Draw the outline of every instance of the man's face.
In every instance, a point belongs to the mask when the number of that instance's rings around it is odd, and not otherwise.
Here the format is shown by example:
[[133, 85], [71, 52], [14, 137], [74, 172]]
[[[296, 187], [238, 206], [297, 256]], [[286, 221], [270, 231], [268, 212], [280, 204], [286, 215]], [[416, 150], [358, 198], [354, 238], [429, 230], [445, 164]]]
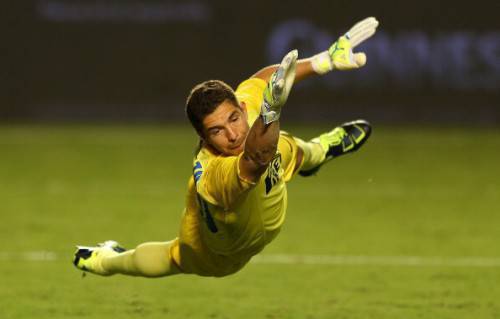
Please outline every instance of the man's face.
[[249, 126], [247, 122], [247, 115], [244, 103], [239, 108], [226, 100], [222, 103], [210, 114], [203, 119], [204, 137], [204, 141], [217, 152], [227, 156], [235, 156], [240, 154], [244, 149], [245, 141], [249, 130]]

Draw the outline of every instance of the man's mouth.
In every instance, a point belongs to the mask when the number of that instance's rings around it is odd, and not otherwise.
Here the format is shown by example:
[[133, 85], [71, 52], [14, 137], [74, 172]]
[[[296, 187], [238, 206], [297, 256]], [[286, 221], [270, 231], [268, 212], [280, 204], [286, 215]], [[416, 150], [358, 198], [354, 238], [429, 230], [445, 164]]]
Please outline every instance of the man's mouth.
[[230, 147], [231, 150], [233, 150], [237, 149], [241, 146], [242, 142], [236, 144], [235, 145]]

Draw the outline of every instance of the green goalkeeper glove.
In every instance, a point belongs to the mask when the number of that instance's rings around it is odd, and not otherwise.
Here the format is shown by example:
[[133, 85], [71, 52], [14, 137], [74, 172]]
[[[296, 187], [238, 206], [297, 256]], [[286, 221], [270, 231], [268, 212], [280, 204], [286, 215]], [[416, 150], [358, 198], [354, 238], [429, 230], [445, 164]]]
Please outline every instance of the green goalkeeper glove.
[[323, 74], [333, 70], [333, 69], [342, 70], [347, 70], [359, 68], [366, 64], [366, 56], [363, 52], [353, 53], [352, 49], [370, 37], [374, 34], [379, 23], [374, 17], [369, 17], [355, 24], [346, 34], [342, 36], [335, 42], [331, 46], [328, 51], [321, 52], [311, 58], [311, 64], [316, 73]]
[[279, 119], [282, 106], [286, 103], [289, 94], [294, 82], [295, 78], [296, 61], [298, 56], [298, 50], [291, 50], [283, 59], [277, 70], [272, 74], [263, 94], [263, 101], [261, 105], [261, 115], [264, 122], [267, 125]]

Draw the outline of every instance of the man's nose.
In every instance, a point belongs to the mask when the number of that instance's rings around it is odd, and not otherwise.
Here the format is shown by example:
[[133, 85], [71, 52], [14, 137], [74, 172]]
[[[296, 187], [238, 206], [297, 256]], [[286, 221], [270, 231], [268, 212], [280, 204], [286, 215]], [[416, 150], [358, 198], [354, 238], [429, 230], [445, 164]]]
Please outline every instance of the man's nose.
[[227, 131], [227, 136], [228, 140], [232, 142], [236, 141], [237, 137], [237, 135], [234, 129], [230, 128], [228, 128]]

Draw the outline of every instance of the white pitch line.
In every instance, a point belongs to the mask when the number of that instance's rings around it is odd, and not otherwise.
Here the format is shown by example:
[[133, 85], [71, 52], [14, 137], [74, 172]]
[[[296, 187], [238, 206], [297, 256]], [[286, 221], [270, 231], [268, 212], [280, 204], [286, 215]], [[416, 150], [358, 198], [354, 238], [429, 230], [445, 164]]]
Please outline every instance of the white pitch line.
[[47, 251], [27, 251], [23, 252], [0, 252], [0, 261], [29, 261], [36, 262], [55, 261], [59, 259], [57, 254], [55, 252]]
[[422, 267], [433, 267], [437, 266], [444, 267], [500, 267], [500, 258], [488, 257], [434, 257], [412, 256], [353, 256], [331, 255], [290, 255], [282, 254], [268, 255], [267, 254], [255, 256], [252, 260], [253, 263], [264, 264], [286, 264], [327, 265], [352, 266], [399, 266]]
[[[278, 254], [262, 254], [252, 258], [251, 263], [256, 264], [322, 265], [353, 266], [395, 266], [418, 267], [486, 267], [495, 268], [500, 267], [500, 257], [435, 257], [413, 256], [365, 256], [361, 255], [357, 256], [335, 255], [300, 255]], [[22, 252], [0, 252], [0, 262], [15, 261], [40, 262], [48, 262], [62, 260], [71, 260], [71, 255], [60, 256], [58, 253], [50, 251], [26, 251]]]

